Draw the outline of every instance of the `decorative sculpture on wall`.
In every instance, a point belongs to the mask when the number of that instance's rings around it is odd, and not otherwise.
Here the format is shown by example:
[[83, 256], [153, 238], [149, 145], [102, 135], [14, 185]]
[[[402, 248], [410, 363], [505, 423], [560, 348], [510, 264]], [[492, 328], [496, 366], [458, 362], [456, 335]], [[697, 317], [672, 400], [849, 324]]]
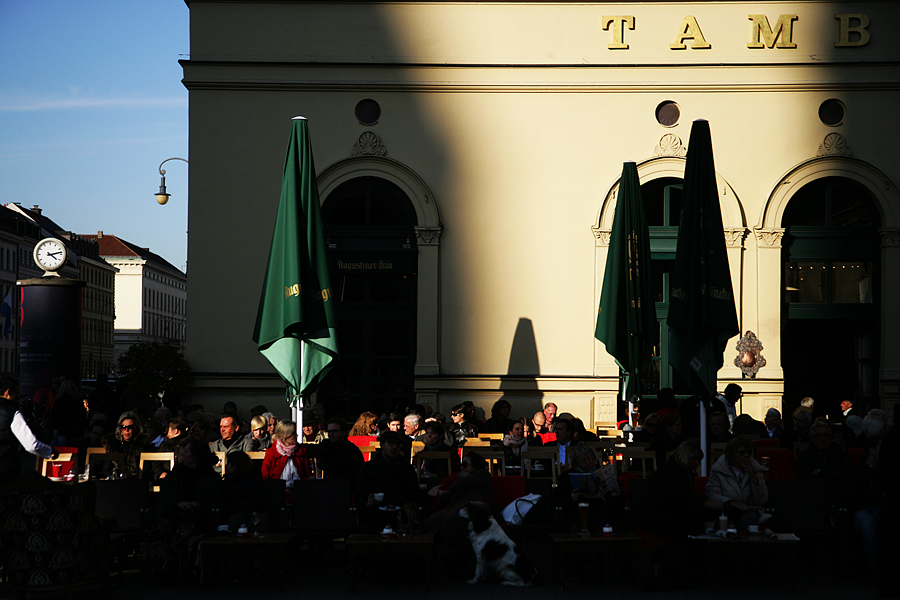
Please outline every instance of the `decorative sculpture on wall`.
[[653, 157], [668, 156], [681, 157], [685, 157], [688, 149], [682, 144], [682, 140], [674, 134], [669, 133], [662, 136], [659, 141], [652, 154]]
[[353, 146], [351, 152], [353, 156], [365, 155], [374, 156], [384, 156], [386, 153], [386, 149], [376, 134], [370, 131], [366, 131], [360, 135], [357, 142]]
[[739, 341], [736, 346], [738, 354], [733, 363], [742, 371], [744, 377], [754, 378], [761, 368], [766, 365], [766, 360], [761, 354], [763, 347], [761, 343], [753, 332], [748, 330], [745, 334]]
[[837, 133], [830, 133], [824, 138], [823, 142], [819, 146], [817, 152], [817, 156], [851, 156], [852, 150], [843, 136]]

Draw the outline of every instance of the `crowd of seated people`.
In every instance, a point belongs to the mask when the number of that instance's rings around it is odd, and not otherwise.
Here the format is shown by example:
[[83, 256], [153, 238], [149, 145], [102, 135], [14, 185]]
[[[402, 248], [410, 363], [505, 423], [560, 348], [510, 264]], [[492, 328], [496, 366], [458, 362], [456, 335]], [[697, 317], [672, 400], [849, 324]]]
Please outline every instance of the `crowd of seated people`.
[[[595, 433], [551, 402], [530, 417], [512, 420], [508, 401], [495, 402], [486, 421], [471, 402], [455, 404], [446, 417], [415, 406], [380, 415], [365, 411], [349, 425], [342, 417], [325, 418], [324, 408], [305, 412], [302, 428], [257, 406], [246, 421], [232, 403], [216, 418], [200, 405], [169, 411], [124, 410], [111, 427], [105, 413], [86, 413], [86, 430], [73, 441], [79, 448], [102, 447], [119, 457], [93, 476], [124, 478], [148, 477], [159, 486], [145, 547], [154, 569], [178, 569], [174, 577], [186, 578], [195, 555], [194, 539], [211, 531], [207, 508], [220, 508], [219, 520], [233, 530], [253, 513], [267, 510], [260, 482], [267, 479], [284, 480], [285, 502], [290, 504], [296, 481], [317, 478], [350, 480], [361, 527], [375, 532], [388, 524], [400, 524], [406, 511], [425, 511], [425, 529], [454, 543], [464, 539], [464, 524], [458, 520], [458, 506], [471, 499], [491, 501], [491, 475], [483, 458], [466, 447], [484, 433], [502, 433], [489, 442], [503, 451], [507, 468], [521, 466], [527, 450], [544, 445], [559, 449], [562, 472], [552, 502], [561, 509], [565, 529], [579, 528], [579, 503], [589, 504], [593, 529], [610, 521], [627, 524], [625, 504], [634, 500], [626, 493], [583, 490], [572, 485], [593, 478], [603, 464], [587, 443], [598, 441]], [[877, 536], [886, 492], [880, 458], [881, 445], [890, 433], [883, 413], [845, 414], [841, 423], [812, 418], [812, 411], [802, 406], [793, 412], [790, 427], [783, 427], [779, 410], [769, 408], [762, 423], [738, 413], [732, 426], [726, 413], [712, 412], [707, 421], [709, 442], [726, 443], [723, 455], [712, 462], [705, 489], [693, 485], [698, 465], [711, 450], [684, 436], [684, 413], [692, 414], [687, 404], [668, 402], [662, 414], [648, 411], [634, 429], [631, 443], [656, 451], [657, 463], [632, 513], [640, 529], [677, 539], [700, 532], [723, 513], [739, 530], [766, 522], [768, 497], [765, 466], [755, 457], [754, 440], [767, 440], [795, 450], [795, 477], [823, 480], [827, 505], [848, 510], [848, 522], [860, 539], [871, 569], [877, 564]], [[139, 464], [141, 452], [174, 451], [178, 463], [172, 469], [165, 461], [142, 471]], [[414, 441], [426, 451], [449, 453], [450, 465], [444, 459], [410, 460]], [[366, 458], [348, 436], [378, 439], [378, 449]], [[253, 461], [248, 453], [265, 451], [264, 459]], [[225, 453], [224, 474], [219, 464], [215, 453]], [[262, 527], [271, 526], [266, 515]]]

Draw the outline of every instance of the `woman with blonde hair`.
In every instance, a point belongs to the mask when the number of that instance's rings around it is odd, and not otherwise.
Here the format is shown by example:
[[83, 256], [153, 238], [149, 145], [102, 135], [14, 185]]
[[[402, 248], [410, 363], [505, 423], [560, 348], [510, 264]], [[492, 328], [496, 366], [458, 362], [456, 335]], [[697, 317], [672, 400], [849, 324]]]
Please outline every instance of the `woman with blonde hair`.
[[266, 452], [262, 467], [262, 478], [267, 479], [281, 479], [285, 481], [288, 490], [292, 490], [295, 481], [309, 479], [310, 475], [308, 463], [308, 455], [304, 445], [299, 443], [296, 423], [292, 421], [281, 421], [276, 425], [274, 439], [272, 445]]
[[260, 450], [268, 450], [272, 445], [272, 438], [268, 432], [268, 420], [262, 415], [252, 417], [250, 425], [252, 438], [258, 441]]
[[136, 478], [141, 475], [139, 463], [141, 452], [155, 450], [155, 448], [149, 445], [149, 440], [144, 433], [140, 417], [134, 412], [128, 411], [121, 414], [118, 419], [115, 431], [107, 435], [103, 441], [103, 446], [109, 454], [123, 455], [123, 460], [113, 460], [112, 465], [115, 477]]

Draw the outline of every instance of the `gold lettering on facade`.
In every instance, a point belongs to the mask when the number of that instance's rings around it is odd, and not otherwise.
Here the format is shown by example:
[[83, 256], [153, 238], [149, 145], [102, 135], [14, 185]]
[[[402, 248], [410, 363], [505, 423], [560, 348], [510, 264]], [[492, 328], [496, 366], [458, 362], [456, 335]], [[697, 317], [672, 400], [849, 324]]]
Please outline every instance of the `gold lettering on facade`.
[[[840, 30], [839, 41], [834, 44], [835, 47], [858, 47], [866, 45], [870, 40], [870, 34], [867, 30], [870, 21], [868, 15], [864, 14], [857, 14], [846, 13], [842, 14], [835, 14], [835, 19], [839, 20], [840, 24]], [[851, 34], [855, 34], [855, 39], [851, 40]]]
[[669, 47], [674, 50], [687, 48], [684, 41], [688, 39], [692, 39], [691, 49], [710, 49], [711, 45], [706, 41], [695, 17], [687, 14], [684, 18], [678, 35], [675, 40]]
[[393, 265], [392, 261], [380, 260], [376, 262], [358, 261], [353, 262], [341, 260], [337, 260], [337, 265], [338, 269], [344, 271], [355, 271], [366, 270], [370, 271], [375, 270], [393, 270]]
[[285, 287], [285, 299], [286, 299], [292, 296], [300, 296], [300, 288], [299, 284], [294, 284]]
[[752, 14], [747, 17], [752, 22], [751, 37], [751, 42], [747, 44], [747, 48], [774, 48], [797, 48], [796, 44], [792, 42], [792, 29], [793, 21], [798, 20], [798, 14], [780, 14], [774, 30], [770, 26], [766, 15]]
[[612, 25], [613, 42], [606, 47], [609, 49], [629, 49], [629, 45], [624, 42], [624, 26], [627, 26], [629, 30], [635, 30], [635, 17], [632, 15], [617, 15], [613, 16], [602, 16], [602, 29], [607, 32]]

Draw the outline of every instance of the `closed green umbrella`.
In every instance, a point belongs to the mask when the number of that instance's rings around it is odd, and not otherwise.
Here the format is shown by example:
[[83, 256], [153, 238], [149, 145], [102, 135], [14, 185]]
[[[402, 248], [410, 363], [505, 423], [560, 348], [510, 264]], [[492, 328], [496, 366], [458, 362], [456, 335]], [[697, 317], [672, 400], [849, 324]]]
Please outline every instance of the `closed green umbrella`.
[[[701, 398], [701, 406], [716, 393], [717, 373], [723, 365], [723, 354], [728, 340], [740, 332], [737, 319], [722, 220], [709, 125], [706, 120], [696, 120], [693, 124], [688, 148], [682, 196], [682, 213], [677, 240], [675, 264], [670, 280], [670, 305], [667, 322], [670, 329], [669, 344], [669, 362], [685, 380], [693, 393]], [[701, 422], [701, 442], [705, 445], [705, 423]], [[701, 410], [702, 419], [706, 410]]]
[[621, 400], [629, 401], [635, 396], [640, 397], [639, 374], [651, 363], [652, 349], [658, 342], [659, 336], [651, 278], [649, 230], [640, 191], [640, 184], [635, 162], [626, 162], [623, 166], [602, 287], [595, 337], [603, 343], [625, 375]]
[[287, 384], [288, 403], [298, 409], [298, 400], [314, 392], [338, 356], [335, 328], [334, 303], [331, 293], [313, 158], [307, 120], [303, 117], [295, 117], [285, 160], [280, 201], [253, 336], [259, 350], [272, 364]]

